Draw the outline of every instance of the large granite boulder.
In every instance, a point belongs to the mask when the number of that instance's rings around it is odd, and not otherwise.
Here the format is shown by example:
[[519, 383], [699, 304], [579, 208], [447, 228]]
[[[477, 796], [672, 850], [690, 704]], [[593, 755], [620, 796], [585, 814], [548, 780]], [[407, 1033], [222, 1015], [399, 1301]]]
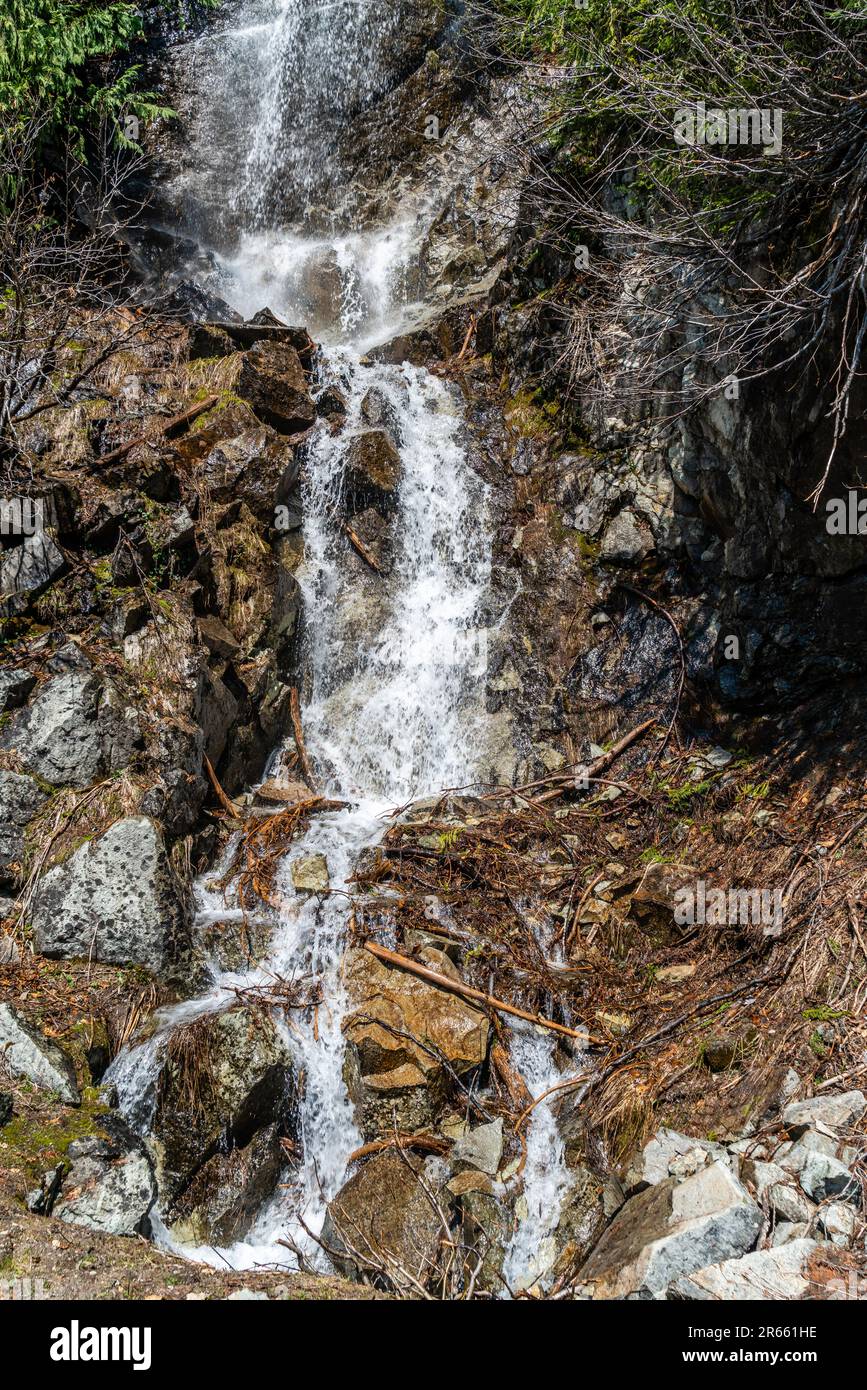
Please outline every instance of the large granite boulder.
[[101, 777], [125, 767], [142, 740], [135, 714], [123, 701], [115, 689], [83, 662], [80, 668], [66, 671], [41, 686], [30, 704], [16, 719], [3, 738], [4, 746], [14, 748], [26, 770], [54, 785], [88, 786]]
[[[289, 1049], [268, 1013], [241, 1005], [204, 1015], [174, 1031], [158, 1081], [152, 1135], [162, 1207], [169, 1225], [177, 1221], [186, 1234], [239, 1232], [276, 1174], [276, 1147], [281, 1133], [287, 1133], [293, 1104], [293, 1066]], [[256, 1138], [256, 1145], [243, 1157], [232, 1156], [246, 1150]]]
[[14, 866], [20, 866], [24, 852], [24, 832], [27, 825], [49, 797], [32, 777], [0, 769], [0, 885], [11, 885], [20, 877]]
[[245, 355], [235, 389], [238, 395], [249, 404], [258, 417], [282, 434], [300, 433], [312, 426], [316, 418], [316, 406], [309, 392], [307, 379], [301, 361], [295, 349], [287, 344], [274, 340], [265, 340], [255, 344]]
[[681, 1183], [671, 1177], [639, 1193], [624, 1204], [580, 1271], [582, 1280], [593, 1283], [595, 1298], [658, 1295], [678, 1277], [748, 1252], [755, 1245], [762, 1223], [762, 1212], [743, 1185], [722, 1162], [712, 1163]]
[[191, 923], [184, 892], [172, 869], [159, 826], [143, 815], [118, 820], [98, 838], [84, 843], [65, 860], [44, 873], [37, 886], [32, 914], [37, 952], [53, 958], [87, 958], [118, 965], [139, 964], [157, 976], [170, 974], [185, 959], [190, 945]]

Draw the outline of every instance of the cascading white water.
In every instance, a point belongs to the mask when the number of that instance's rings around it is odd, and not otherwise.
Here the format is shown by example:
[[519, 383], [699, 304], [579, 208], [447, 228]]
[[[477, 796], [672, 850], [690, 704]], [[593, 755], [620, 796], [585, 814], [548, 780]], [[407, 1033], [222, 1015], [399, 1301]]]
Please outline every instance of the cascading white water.
[[[164, 1047], [173, 1027], [233, 1000], [232, 987], [313, 973], [322, 980], [324, 1001], [316, 1021], [299, 1019], [285, 1037], [305, 1077], [300, 1117], [301, 1159], [243, 1242], [223, 1251], [187, 1248], [185, 1254], [238, 1266], [291, 1261], [280, 1240], [288, 1235], [313, 1263], [323, 1260], [315, 1243], [329, 1201], [344, 1180], [347, 1157], [360, 1142], [343, 1079], [345, 997], [340, 975], [351, 875], [361, 850], [382, 836], [383, 818], [394, 805], [476, 779], [484, 761], [485, 606], [491, 572], [487, 491], [468, 462], [459, 392], [422, 369], [371, 363], [362, 353], [414, 322], [412, 260], [438, 209], [435, 191], [422, 185], [388, 226], [359, 226], [353, 222], [337, 155], [341, 121], [380, 88], [401, 0], [375, 5], [364, 0], [244, 0], [215, 40], [200, 40], [192, 161], [173, 184], [190, 230], [211, 257], [198, 278], [247, 316], [266, 305], [290, 322], [306, 323], [326, 346], [320, 355], [322, 380], [339, 381], [348, 401], [346, 423], [337, 434], [323, 425], [307, 446], [304, 470], [304, 563], [298, 576], [303, 590], [309, 687], [301, 718], [323, 791], [350, 804], [316, 818], [282, 863], [275, 888], [281, 908], [266, 961], [242, 977], [216, 971], [208, 995], [163, 1011], [149, 1040], [122, 1053], [110, 1070], [124, 1112], [141, 1133], [149, 1130]], [[366, 582], [338, 524], [347, 448], [364, 425], [362, 402], [372, 389], [380, 399], [399, 448], [402, 476], [390, 529], [394, 554], [388, 574]], [[523, 1214], [507, 1252], [506, 1277], [514, 1288], [529, 1287], [538, 1277], [566, 1186], [561, 1142], [549, 1110], [538, 1106], [529, 1127]], [[550, 1039], [516, 1026], [512, 1033], [512, 1057], [535, 1095], [549, 1086], [556, 1069]], [[294, 891], [290, 861], [314, 854], [326, 856], [332, 892], [319, 898]], [[199, 883], [200, 921], [241, 915], [237, 904]], [[156, 1232], [171, 1243], [157, 1217]]]

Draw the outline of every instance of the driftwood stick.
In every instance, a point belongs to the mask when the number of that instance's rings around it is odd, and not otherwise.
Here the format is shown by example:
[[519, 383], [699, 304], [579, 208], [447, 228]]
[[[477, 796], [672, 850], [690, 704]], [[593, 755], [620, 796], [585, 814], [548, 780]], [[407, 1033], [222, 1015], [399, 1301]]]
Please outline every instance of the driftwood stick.
[[299, 696], [297, 687], [293, 686], [290, 693], [290, 714], [296, 746], [304, 776], [312, 788], [315, 782], [313, 771], [307, 752], [303, 737], [301, 721]]
[[[605, 770], [634, 742], [658, 721], [654, 718], [650, 718], [632, 730], [615, 743], [610, 750], [600, 756], [587, 768], [586, 773], [588, 779], [592, 779]], [[574, 782], [574, 773], [573, 777], [559, 778], [559, 786], [535, 798], [539, 802], [544, 802], [559, 796], [564, 785]]]
[[240, 810], [226, 794], [219, 781], [212, 765], [207, 755], [203, 755], [205, 769], [217, 797], [224, 809], [235, 818], [240, 818], [242, 814]]
[[369, 1142], [352, 1152], [347, 1160], [347, 1165], [368, 1156], [388, 1149], [392, 1147], [422, 1149], [432, 1153], [443, 1154], [447, 1153], [450, 1147], [449, 1141], [427, 1134], [401, 1133]]
[[353, 547], [366, 564], [378, 574], [382, 574], [381, 567], [370, 551], [364, 544], [356, 533], [344, 520], [341, 524], [344, 532]]
[[371, 941], [363, 943], [371, 954], [387, 963], [407, 971], [461, 997], [482, 1003], [499, 1012], [515, 1016], [533, 1024], [579, 1040], [584, 1043], [592, 1042], [603, 1043], [602, 1039], [593, 1037], [585, 1030], [576, 1030], [521, 1009], [484, 992], [450, 978]]
[[[162, 424], [159, 434], [165, 435], [186, 424], [191, 422], [218, 402], [218, 395], [211, 395], [180, 414], [167, 420]], [[94, 468], [119, 460], [140, 444], [155, 442], [156, 436], [152, 438], [146, 435], [140, 435], [95, 460]]]
[[[550, 787], [554, 789], [532, 799], [534, 803], [547, 801], [561, 795], [563, 789], [574, 785], [577, 776], [574, 771], [569, 774], [557, 774], [529, 783], [512, 786], [501, 786], [485, 795], [482, 799], [488, 800], [511, 796], [521, 796], [538, 788]], [[622, 737], [609, 750], [583, 769], [591, 780], [610, 766], [620, 754], [657, 722], [656, 718], [649, 718]]]

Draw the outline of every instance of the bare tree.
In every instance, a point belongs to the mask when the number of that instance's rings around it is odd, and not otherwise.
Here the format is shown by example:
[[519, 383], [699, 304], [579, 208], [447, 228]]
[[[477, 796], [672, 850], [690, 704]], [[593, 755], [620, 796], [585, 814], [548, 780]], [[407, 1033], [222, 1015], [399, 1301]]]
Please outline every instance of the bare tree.
[[[829, 383], [824, 407], [831, 422], [831, 448], [811, 499], [817, 504], [850, 416], [853, 391], [862, 372], [867, 318], [867, 9], [855, 4], [831, 7], [804, 0], [764, 0], [748, 7], [729, 4], [644, 7], [626, 42], [617, 7], [593, 3], [590, 9], [560, 7], [558, 47], [573, 60], [560, 66], [544, 122], [527, 136], [537, 153], [534, 186], [549, 219], [549, 242], [573, 257], [577, 243], [591, 245], [555, 297], [562, 323], [557, 367], [585, 399], [604, 400], [616, 378], [617, 394], [649, 406], [656, 417], [680, 413], [716, 393], [727, 378], [744, 383], [785, 371], [790, 379], [811, 366]], [[525, 53], [539, 33], [525, 19], [503, 21], [502, 41], [526, 76], [534, 71]], [[539, 79], [551, 84], [551, 65], [539, 68]]]
[[142, 333], [142, 323], [133, 306], [123, 240], [134, 214], [123, 204], [123, 187], [138, 157], [113, 145], [111, 129], [100, 131], [95, 155], [87, 161], [68, 151], [55, 168], [42, 160], [45, 122], [35, 117], [24, 126], [0, 121], [0, 459], [7, 474], [20, 460], [22, 427], [39, 415], [98, 391], [97, 380], [101, 367]]

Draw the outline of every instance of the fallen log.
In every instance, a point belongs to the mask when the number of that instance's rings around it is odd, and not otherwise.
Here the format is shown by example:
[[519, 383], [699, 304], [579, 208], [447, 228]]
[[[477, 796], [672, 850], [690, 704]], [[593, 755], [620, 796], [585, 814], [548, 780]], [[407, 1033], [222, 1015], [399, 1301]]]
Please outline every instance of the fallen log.
[[95, 460], [93, 467], [102, 466], [119, 460], [140, 444], [155, 443], [159, 437], [168, 435], [184, 425], [189, 423], [214, 406], [219, 400], [218, 395], [211, 395], [178, 415], [167, 420], [163, 423], [155, 436], [140, 435]]
[[520, 1018], [535, 1025], [576, 1039], [586, 1044], [591, 1043], [604, 1044], [604, 1040], [591, 1035], [585, 1030], [577, 1030], [521, 1009], [475, 988], [450, 978], [371, 941], [366, 941], [363, 947], [376, 957], [387, 963], [407, 971], [437, 986], [466, 999], [483, 1004], [499, 1012]]
[[351, 1153], [347, 1160], [347, 1165], [370, 1155], [387, 1150], [392, 1147], [422, 1149], [431, 1153], [446, 1154], [452, 1145], [448, 1141], [432, 1135], [404, 1133], [368, 1142]]

